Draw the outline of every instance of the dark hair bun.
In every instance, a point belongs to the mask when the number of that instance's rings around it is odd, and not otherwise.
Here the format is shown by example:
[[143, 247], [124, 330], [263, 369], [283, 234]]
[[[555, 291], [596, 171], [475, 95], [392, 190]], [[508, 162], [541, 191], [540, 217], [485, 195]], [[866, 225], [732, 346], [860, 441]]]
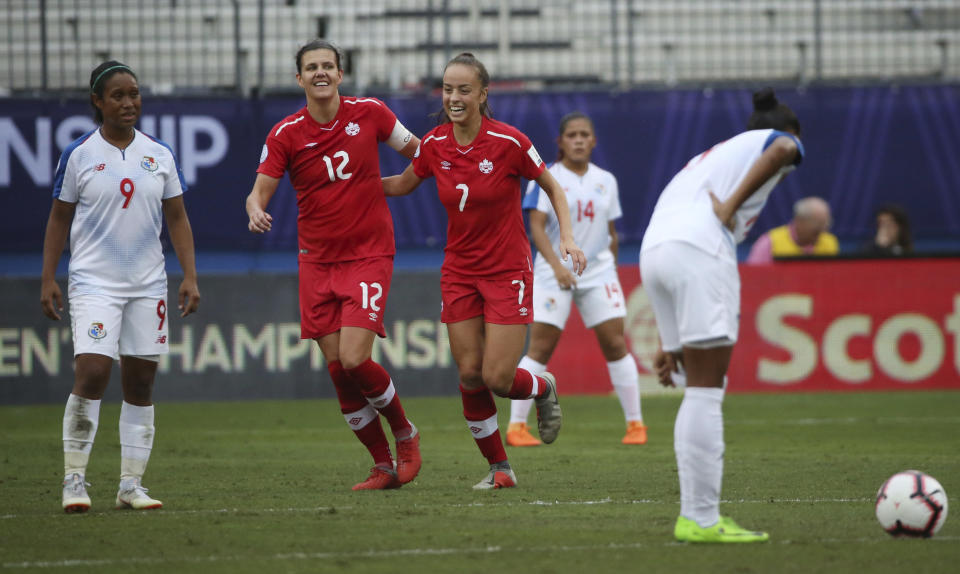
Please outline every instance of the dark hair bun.
[[755, 111], [760, 112], [771, 111], [776, 109], [779, 103], [772, 88], [767, 87], [758, 91], [753, 94], [753, 102]]

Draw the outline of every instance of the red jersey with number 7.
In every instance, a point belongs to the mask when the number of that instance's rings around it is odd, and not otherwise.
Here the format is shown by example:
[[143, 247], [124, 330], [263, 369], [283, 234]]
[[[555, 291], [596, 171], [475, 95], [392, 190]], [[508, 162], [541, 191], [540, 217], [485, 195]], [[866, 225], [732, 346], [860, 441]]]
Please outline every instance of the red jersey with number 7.
[[330, 123], [319, 124], [310, 115], [306, 107], [282, 120], [271, 129], [262, 152], [258, 172], [279, 179], [287, 171], [297, 196], [299, 260], [312, 262], [335, 262], [393, 255], [395, 250], [392, 218], [384, 196], [381, 180], [378, 144], [389, 139], [397, 121], [396, 116], [382, 101], [374, 98], [341, 97], [338, 113]]
[[545, 166], [530, 140], [521, 132], [510, 125], [484, 117], [477, 137], [469, 145], [459, 145], [453, 134], [453, 124], [447, 123], [434, 128], [422, 140], [413, 161], [414, 173], [422, 179], [436, 177], [439, 197], [448, 214], [447, 243], [442, 271], [465, 275], [494, 277], [518, 271], [532, 271], [531, 253], [522, 217], [520, 178], [535, 179], [543, 173]]

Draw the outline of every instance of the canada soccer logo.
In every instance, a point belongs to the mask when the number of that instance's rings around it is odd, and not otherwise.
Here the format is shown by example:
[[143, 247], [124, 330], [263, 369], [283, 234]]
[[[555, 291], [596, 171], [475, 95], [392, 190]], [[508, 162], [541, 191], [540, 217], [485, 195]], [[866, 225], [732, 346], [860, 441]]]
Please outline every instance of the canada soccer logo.
[[492, 172], [494, 167], [492, 162], [485, 158], [479, 164], [479, 169], [483, 174], [488, 174]]
[[353, 136], [357, 135], [359, 133], [360, 129], [359, 125], [353, 122], [351, 122], [345, 127], [345, 131], [348, 135]]
[[105, 337], [107, 333], [102, 322], [93, 322], [88, 330], [88, 334], [91, 338], [99, 340]]
[[140, 164], [142, 168], [149, 172], [155, 172], [159, 168], [158, 164], [154, 158], [150, 156], [144, 156]]

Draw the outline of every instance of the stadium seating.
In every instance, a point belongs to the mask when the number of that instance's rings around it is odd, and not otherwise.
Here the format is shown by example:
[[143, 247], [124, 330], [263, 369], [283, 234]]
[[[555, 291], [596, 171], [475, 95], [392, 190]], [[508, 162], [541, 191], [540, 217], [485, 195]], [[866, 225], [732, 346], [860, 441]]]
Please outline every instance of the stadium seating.
[[[523, 88], [565, 85], [696, 85], [760, 80], [804, 83], [817, 78], [828, 80], [957, 79], [960, 74], [960, 5], [956, 1], [846, 0], [815, 2], [811, 0], [628, 0], [612, 3], [608, 0], [365, 0], [343, 1], [267, 0], [263, 6], [263, 61], [260, 56], [258, 0], [112, 2], [108, 11], [92, 0], [50, 0], [46, 2], [46, 48], [42, 42], [40, 2], [12, 0], [0, 9], [0, 27], [6, 40], [0, 40], [0, 87], [9, 92], [42, 89], [82, 89], [87, 71], [106, 57], [121, 59], [136, 68], [155, 92], [191, 93], [209, 91], [287, 90], [293, 88], [293, 55], [300, 44], [318, 35], [337, 41], [345, 50], [350, 81], [360, 90], [420, 88], [438, 76], [448, 55], [470, 49], [486, 62], [496, 80]], [[42, 82], [43, 53], [47, 56], [47, 83]]]

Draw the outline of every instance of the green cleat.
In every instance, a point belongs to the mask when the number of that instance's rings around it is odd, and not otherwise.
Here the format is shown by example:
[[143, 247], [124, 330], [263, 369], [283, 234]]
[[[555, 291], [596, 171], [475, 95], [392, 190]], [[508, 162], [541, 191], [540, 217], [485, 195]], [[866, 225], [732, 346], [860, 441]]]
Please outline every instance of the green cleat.
[[682, 542], [701, 543], [741, 543], [764, 542], [769, 540], [769, 534], [765, 532], [751, 531], [743, 528], [736, 524], [731, 518], [721, 516], [719, 522], [708, 528], [700, 527], [695, 521], [679, 516], [676, 523], [674, 533], [675, 539]]

